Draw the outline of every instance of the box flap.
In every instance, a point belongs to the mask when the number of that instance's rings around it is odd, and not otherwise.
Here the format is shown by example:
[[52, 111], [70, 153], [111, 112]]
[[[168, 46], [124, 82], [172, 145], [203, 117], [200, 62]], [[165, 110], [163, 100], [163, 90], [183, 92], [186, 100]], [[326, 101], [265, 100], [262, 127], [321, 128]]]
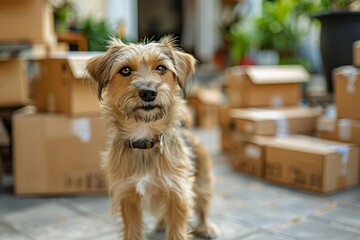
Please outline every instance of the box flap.
[[310, 79], [310, 75], [302, 66], [298, 65], [276, 65], [272, 66], [266, 65], [268, 66], [251, 66], [247, 67], [246, 72], [251, 81], [256, 84], [270, 84], [291, 83], [299, 83], [307, 81]]
[[268, 145], [267, 144], [272, 141], [277, 137], [271, 136], [265, 136], [259, 135], [247, 134], [236, 132], [234, 132], [234, 135], [236, 138], [237, 139], [244, 142], [248, 142], [252, 143], [262, 146]]
[[276, 120], [290, 118], [303, 117], [310, 116], [308, 117], [315, 116], [320, 116], [322, 112], [322, 108], [312, 108], [304, 107], [298, 106], [300, 107], [292, 107], [277, 109], [264, 109], [258, 108], [236, 109], [232, 109], [230, 113], [231, 118], [240, 119], [255, 120], [253, 121], [262, 120]]
[[223, 105], [226, 101], [225, 97], [220, 88], [212, 88], [198, 87], [196, 88], [195, 88], [191, 91], [190, 96], [197, 97], [202, 103], [212, 105]]
[[88, 60], [93, 57], [103, 54], [102, 52], [60, 52], [58, 53], [54, 53], [50, 55], [51, 60], [52, 59], [67, 59], [73, 75], [76, 78], [85, 78], [87, 73], [85, 67]]
[[282, 138], [278, 138], [268, 144], [269, 147], [279, 147], [285, 149], [290, 149], [292, 150], [306, 152], [325, 155], [335, 153], [339, 153], [343, 154], [347, 152], [347, 153], [351, 150], [356, 149], [356, 145], [352, 144], [348, 144], [340, 142], [321, 139], [313, 137], [302, 135], [294, 135], [288, 136]]

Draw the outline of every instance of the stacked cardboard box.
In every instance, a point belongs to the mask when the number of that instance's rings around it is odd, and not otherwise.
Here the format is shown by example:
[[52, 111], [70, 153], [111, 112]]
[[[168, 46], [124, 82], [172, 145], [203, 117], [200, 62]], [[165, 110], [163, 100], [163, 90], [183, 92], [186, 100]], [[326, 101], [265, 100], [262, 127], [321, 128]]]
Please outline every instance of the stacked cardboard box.
[[0, 42], [11, 43], [25, 42], [30, 43], [53, 44], [56, 40], [54, 29], [53, 15], [50, 3], [46, 0], [14, 0], [10, 1], [0, 1]]
[[232, 124], [230, 120], [230, 109], [239, 108], [280, 108], [286, 106], [294, 106], [299, 105], [301, 98], [301, 83], [306, 81], [310, 78], [308, 74], [301, 66], [254, 66], [242, 67], [238, 66], [230, 68], [225, 71], [225, 78], [227, 94], [229, 103], [228, 106], [223, 106], [220, 112], [221, 139], [223, 150], [227, 151], [231, 150], [231, 142]]
[[220, 108], [224, 105], [225, 99], [220, 87], [211, 87], [197, 86], [199, 87], [194, 87], [187, 98], [187, 103], [192, 111], [194, 120], [194, 125], [201, 128], [210, 128], [218, 126], [220, 119], [219, 115]]
[[327, 193], [356, 185], [358, 181], [359, 155], [358, 148], [354, 145], [341, 143], [337, 141], [329, 141], [313, 137], [296, 135], [274, 140], [267, 144], [266, 151], [266, 176], [267, 180], [311, 191], [323, 193]]
[[[0, 60], [0, 125], [6, 124], [7, 127], [3, 129], [3, 133], [9, 136], [9, 140], [5, 145], [0, 139], [0, 163], [5, 174], [6, 173], [10, 173], [12, 168], [11, 152], [12, 144], [10, 127], [11, 129], [11, 115], [13, 111], [22, 107], [29, 103], [30, 100], [29, 95], [29, 77], [27, 69], [27, 62], [23, 59], [16, 57], [12, 57], [14, 58]], [[0, 176], [0, 185], [2, 179]]]
[[77, 53], [64, 53], [38, 61], [38, 75], [34, 81], [35, 87], [34, 101], [36, 110], [27, 111], [26, 109], [18, 111], [13, 115], [14, 157], [15, 193], [19, 195], [35, 195], [84, 194], [106, 192], [106, 186], [103, 174], [100, 169], [100, 151], [105, 148], [106, 137], [104, 125], [100, 115], [100, 109], [96, 93], [84, 82], [90, 80], [85, 77], [84, 67], [87, 60], [95, 54]]
[[19, 195], [46, 195], [104, 193], [106, 189], [104, 177], [100, 169], [100, 151], [105, 148], [105, 139], [104, 126], [102, 121], [99, 117], [93, 116], [71, 117], [64, 114], [44, 113], [38, 113], [24, 109], [20, 109], [13, 117], [14, 157], [15, 193]]
[[[0, 41], [1, 49], [0, 72], [0, 105], [1, 117], [0, 121], [6, 121], [7, 125], [7, 132], [11, 127], [11, 118], [14, 111], [31, 103], [33, 95], [32, 84], [34, 68], [32, 60], [40, 58], [46, 57], [49, 51], [58, 50], [56, 40], [56, 35], [54, 29], [54, 18], [51, 3], [46, 0], [13, 0], [11, 1], [0, 1]], [[6, 173], [11, 173], [13, 162], [10, 154], [13, 144], [12, 137], [9, 130], [10, 139], [8, 147], [3, 147], [1, 154], [6, 167]]]
[[0, 107], [9, 107], [26, 105], [29, 101], [29, 83], [27, 71], [27, 62], [22, 59], [14, 58], [12, 59], [0, 61]]
[[[307, 80], [309, 76], [304, 69], [298, 66], [254, 66], [246, 68], [233, 68], [227, 71], [228, 91], [230, 106], [221, 111], [229, 117], [222, 117], [222, 140], [224, 149], [229, 149], [231, 163], [234, 169], [243, 172], [275, 182], [303, 189], [322, 193], [335, 191], [347, 187], [354, 186], [358, 177], [358, 151], [355, 145], [350, 145], [335, 141], [331, 142], [312, 137], [315, 133], [318, 120], [323, 112], [321, 108], [312, 108], [300, 105], [301, 99], [301, 83]], [[225, 139], [231, 139], [230, 143]]]
[[360, 67], [360, 40], [355, 42], [354, 41], [353, 49], [354, 47], [354, 52], [353, 56], [354, 60], [353, 59], [354, 63], [354, 66], [359, 67]]
[[[241, 171], [261, 177], [266, 177], [266, 158], [265, 151], [267, 143], [271, 142], [276, 139], [284, 137], [293, 134], [312, 134], [315, 130], [317, 117], [321, 115], [321, 109], [317, 108], [311, 108], [298, 106], [275, 109], [257, 109], [253, 108], [237, 109], [232, 109], [230, 115], [232, 122], [232, 138], [233, 143], [231, 156], [234, 168]], [[258, 168], [255, 167], [249, 168], [247, 166], [255, 164], [253, 159], [256, 159], [262, 163], [255, 165], [260, 167]], [[251, 151], [248, 149], [256, 149], [252, 146], [257, 146], [258, 151]], [[258, 152], [258, 154], [253, 153]]]
[[[335, 87], [334, 92], [336, 108], [336, 116], [329, 116], [325, 115], [320, 118], [317, 125], [318, 135], [321, 138], [356, 144], [360, 149], [360, 109], [357, 105], [360, 101], [360, 69], [355, 66], [360, 66], [359, 62], [360, 56], [360, 41], [354, 43], [354, 66], [345, 66], [334, 69], [333, 73], [334, 77], [334, 85]], [[360, 182], [360, 175], [359, 177], [359, 184]]]
[[[267, 140], [271, 140], [279, 132], [284, 131], [288, 131], [288, 120], [289, 114], [293, 121], [292, 114], [302, 110], [297, 108], [292, 111], [288, 106], [298, 106], [301, 100], [301, 88], [300, 83], [306, 81], [309, 77], [306, 71], [300, 66], [249, 66], [247, 67], [234, 67], [227, 69], [225, 75], [227, 87], [227, 92], [229, 100], [229, 106], [225, 106], [220, 110], [221, 116], [220, 121], [222, 133], [222, 141], [223, 149], [230, 151], [231, 161], [234, 169], [256, 175], [260, 177], [264, 177], [264, 146]], [[254, 156], [253, 152], [258, 152], [257, 157]], [[295, 115], [300, 117], [301, 113]], [[248, 149], [259, 149], [254, 151]]]

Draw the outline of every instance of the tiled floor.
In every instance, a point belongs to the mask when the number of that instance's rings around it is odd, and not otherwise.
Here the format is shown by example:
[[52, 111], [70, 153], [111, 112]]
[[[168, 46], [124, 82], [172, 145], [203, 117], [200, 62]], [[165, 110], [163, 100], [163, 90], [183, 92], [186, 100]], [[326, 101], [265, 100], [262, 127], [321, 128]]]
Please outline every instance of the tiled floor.
[[[223, 240], [238, 239], [251, 240], [353, 240], [360, 239], [360, 188], [358, 187], [330, 195], [317, 195], [271, 184], [262, 180], [234, 172], [230, 168], [226, 156], [220, 153], [218, 141], [218, 129], [209, 130], [195, 130], [196, 134], [200, 137], [208, 148], [214, 160], [214, 172], [216, 176], [215, 193], [212, 210], [212, 218], [220, 231], [218, 239]], [[17, 198], [2, 188], [0, 195], [0, 240], [85, 240], [113, 240], [118, 239], [117, 231], [121, 221], [114, 221], [110, 215], [110, 200], [107, 196], [85, 197], [33, 198]], [[147, 217], [146, 221], [149, 226], [149, 240], [165, 239], [164, 234], [156, 234], [151, 231], [154, 222], [152, 218]]]

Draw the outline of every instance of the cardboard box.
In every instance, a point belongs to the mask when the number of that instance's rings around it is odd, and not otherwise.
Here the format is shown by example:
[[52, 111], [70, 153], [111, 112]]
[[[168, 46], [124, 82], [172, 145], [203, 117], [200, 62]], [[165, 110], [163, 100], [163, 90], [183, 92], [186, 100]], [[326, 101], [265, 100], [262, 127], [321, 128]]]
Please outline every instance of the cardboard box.
[[355, 43], [354, 41], [353, 48], [354, 50], [353, 55], [354, 61], [353, 59], [354, 64], [356, 67], [360, 67], [360, 41], [356, 41]]
[[351, 119], [338, 119], [330, 118], [323, 115], [318, 121], [318, 136], [321, 138], [332, 140], [340, 141], [348, 143], [354, 143], [360, 147], [360, 121]]
[[233, 125], [231, 124], [230, 111], [231, 109], [229, 105], [224, 105], [219, 107], [219, 116], [220, 136], [220, 140], [222, 149], [224, 152], [229, 151], [232, 149], [232, 139], [231, 135], [233, 130]]
[[316, 135], [319, 139], [320, 138], [331, 140], [337, 140], [336, 135], [336, 118], [323, 115], [324, 116], [320, 116], [317, 121], [316, 131]]
[[356, 68], [352, 66], [346, 66], [334, 69], [333, 73], [334, 77], [335, 95], [335, 102], [337, 106], [337, 114], [338, 118], [348, 118], [353, 119], [360, 120], [360, 107], [356, 104], [360, 102], [360, 69]]
[[100, 107], [96, 92], [84, 81], [91, 81], [85, 77], [85, 65], [88, 59], [99, 53], [87, 53], [66, 53], [53, 55], [46, 59], [38, 61], [39, 67], [38, 65], [39, 72], [34, 82], [34, 98], [37, 109], [41, 112], [52, 112], [65, 113], [69, 115], [79, 115], [98, 114], [100, 110]]
[[[348, 119], [340, 119], [330, 118], [326, 116], [323, 116], [318, 120], [317, 135], [320, 138], [356, 144], [360, 148], [360, 121], [356, 120]], [[359, 177], [359, 185], [360, 183], [360, 175]], [[359, 174], [360, 172], [360, 165], [359, 167]], [[359, 158], [360, 161], [360, 155]]]
[[54, 25], [52, 9], [47, 0], [13, 0], [9, 1], [0, 1], [0, 42], [19, 42], [42, 43], [52, 44], [56, 42], [56, 39], [54, 31]]
[[311, 137], [298, 135], [275, 140], [267, 144], [266, 151], [266, 179], [272, 181], [307, 190], [324, 193], [332, 192], [341, 189], [357, 185], [358, 181], [359, 167], [359, 157], [358, 148], [354, 145], [334, 141], [330, 141]]
[[9, 60], [0, 61], [0, 107], [19, 106], [24, 105], [28, 103], [29, 99], [29, 84], [27, 74], [26, 62], [21, 59], [13, 59]]
[[192, 90], [190, 94], [187, 98], [187, 103], [194, 111], [195, 126], [203, 128], [209, 128], [213, 127], [218, 126], [219, 122], [219, 109], [224, 103], [224, 98], [223, 94], [219, 88], [211, 88], [199, 87]]
[[231, 109], [231, 118], [237, 131], [249, 134], [260, 135], [284, 135], [298, 133], [307, 133], [314, 132], [316, 128], [316, 121], [323, 111], [319, 108], [297, 107], [287, 107], [289, 108], [273, 109], [258, 109], [254, 108], [240, 109]]
[[[0, 119], [0, 147], [9, 146], [10, 146], [10, 137], [8, 131], [5, 126], [2, 119]], [[0, 161], [1, 159], [1, 151], [0, 153]]]
[[311, 78], [304, 68], [296, 65], [290, 66], [259, 66], [237, 67], [229, 68], [225, 73], [228, 95], [231, 106], [235, 108], [256, 107], [280, 107], [290, 105], [298, 105], [301, 100], [301, 84]]
[[266, 144], [274, 139], [274, 137], [269, 137], [250, 135], [243, 134], [236, 132], [232, 132], [232, 143], [231, 160], [233, 169], [252, 175], [259, 177], [265, 177], [265, 148]]
[[107, 191], [104, 176], [100, 169], [100, 153], [105, 147], [106, 138], [103, 120], [99, 116], [85, 117], [70, 117], [63, 114], [42, 113], [38, 114], [28, 113], [22, 111], [14, 114], [12, 119], [13, 123], [14, 169], [15, 181], [15, 193], [19, 195], [49, 195], [102, 193]]

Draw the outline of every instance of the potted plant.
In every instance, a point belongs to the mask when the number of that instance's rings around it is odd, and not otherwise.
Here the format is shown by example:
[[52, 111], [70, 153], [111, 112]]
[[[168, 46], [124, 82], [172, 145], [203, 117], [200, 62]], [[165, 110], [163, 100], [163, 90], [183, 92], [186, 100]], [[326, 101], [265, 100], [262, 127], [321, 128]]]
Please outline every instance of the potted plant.
[[229, 43], [230, 49], [231, 63], [235, 64], [239, 63], [239, 59], [246, 59], [249, 54], [257, 64], [301, 64], [310, 69], [309, 63], [305, 59], [300, 57], [300, 45], [308, 29], [306, 25], [311, 21], [302, 21], [304, 16], [310, 18], [304, 13], [313, 7], [313, 1], [309, 0], [278, 0], [272, 1], [268, 0], [264, 0], [262, 4], [262, 10], [261, 15], [249, 16], [246, 18], [240, 18], [236, 21], [231, 22], [227, 27], [224, 35], [225, 40]]
[[353, 42], [360, 39], [360, 0], [320, 0], [318, 8], [319, 12], [316, 15], [312, 16], [321, 22], [320, 41], [320, 48], [323, 67], [323, 71], [327, 84], [327, 90], [330, 95], [333, 93], [333, 85], [332, 72], [334, 68], [346, 65], [352, 65], [353, 59]]

